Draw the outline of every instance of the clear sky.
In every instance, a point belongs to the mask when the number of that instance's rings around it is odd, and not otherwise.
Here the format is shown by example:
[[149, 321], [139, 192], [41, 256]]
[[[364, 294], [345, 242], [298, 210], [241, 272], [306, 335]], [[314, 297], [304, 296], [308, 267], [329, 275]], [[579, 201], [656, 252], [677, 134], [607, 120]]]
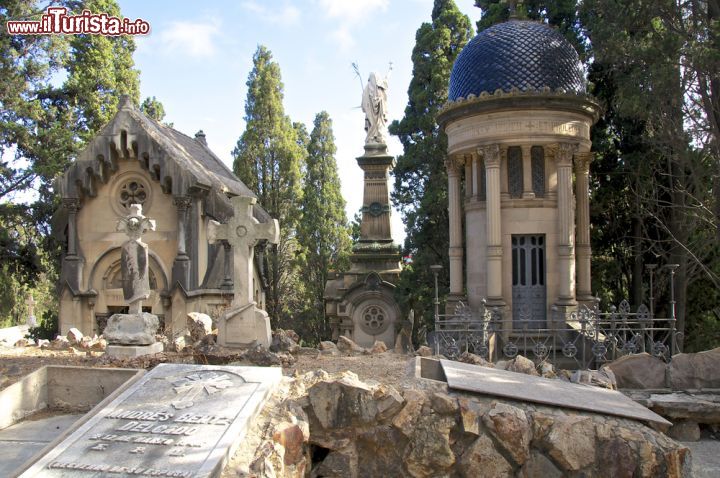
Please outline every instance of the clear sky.
[[[430, 21], [433, 0], [305, 0], [175, 1], [119, 0], [122, 14], [131, 19], [142, 18], [151, 24], [151, 33], [146, 37], [137, 37], [136, 65], [141, 71], [141, 98], [156, 96], [165, 106], [166, 121], [174, 123], [175, 128], [191, 136], [201, 128], [205, 133], [210, 147], [228, 166], [232, 164], [231, 152], [245, 127], [244, 116], [247, 77], [252, 67], [252, 57], [259, 43], [267, 46], [280, 66], [284, 85], [284, 107], [291, 120], [306, 123], [309, 132], [316, 113], [326, 110], [332, 118], [337, 148], [337, 159], [349, 220], [362, 206], [363, 177], [355, 159], [364, 153], [364, 115], [359, 108], [363, 84], [372, 70], [385, 74], [391, 61], [392, 69], [389, 84], [389, 120], [401, 119], [407, 102], [407, 93], [412, 71], [411, 53], [415, 43], [415, 34], [421, 23]], [[475, 23], [481, 15], [473, 0], [456, 0], [458, 7]], [[393, 210], [393, 237], [402, 244], [405, 235], [399, 213]], [[389, 150], [392, 155], [402, 154], [402, 147], [395, 137], [390, 137]], [[357, 63], [363, 76], [362, 82], [357, 78], [351, 65]]]

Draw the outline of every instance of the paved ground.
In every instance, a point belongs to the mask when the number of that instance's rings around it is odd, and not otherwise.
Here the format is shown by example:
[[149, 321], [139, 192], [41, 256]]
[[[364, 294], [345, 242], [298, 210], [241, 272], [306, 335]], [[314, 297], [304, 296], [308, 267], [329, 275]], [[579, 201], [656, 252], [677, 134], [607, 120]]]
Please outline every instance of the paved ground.
[[70, 415], [52, 415], [37, 419], [24, 421], [0, 431], [0, 476], [5, 477], [14, 476], [10, 473], [16, 469], [36, 453], [56, 438], [83, 415], [72, 414]]
[[720, 440], [703, 439], [697, 442], [681, 442], [691, 450], [692, 456], [692, 469], [694, 478], [715, 478], [720, 477]]

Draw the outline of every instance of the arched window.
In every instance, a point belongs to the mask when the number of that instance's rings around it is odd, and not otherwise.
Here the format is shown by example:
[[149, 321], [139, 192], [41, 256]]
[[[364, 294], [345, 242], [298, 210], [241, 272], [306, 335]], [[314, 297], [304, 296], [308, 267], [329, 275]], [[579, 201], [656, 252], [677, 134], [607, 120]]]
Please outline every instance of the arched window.
[[511, 198], [518, 198], [522, 197], [523, 187], [523, 166], [522, 151], [520, 147], [514, 146], [508, 148], [507, 157], [508, 187], [508, 191]]
[[531, 163], [532, 183], [532, 187], [535, 197], [541, 198], [544, 197], [545, 191], [545, 161], [544, 148], [540, 146], [533, 146], [531, 149]]

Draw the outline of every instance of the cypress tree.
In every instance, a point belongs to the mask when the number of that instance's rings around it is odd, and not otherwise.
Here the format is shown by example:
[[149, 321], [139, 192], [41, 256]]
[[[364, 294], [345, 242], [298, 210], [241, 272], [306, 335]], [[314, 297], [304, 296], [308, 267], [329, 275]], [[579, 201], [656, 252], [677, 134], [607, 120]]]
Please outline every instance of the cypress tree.
[[269, 287], [267, 298], [268, 313], [275, 323], [295, 310], [302, 291], [298, 288], [296, 271], [298, 260], [297, 227], [301, 218], [301, 164], [306, 154], [298, 137], [298, 132], [282, 108], [283, 88], [279, 64], [272, 59], [272, 53], [264, 46], [259, 46], [253, 58], [253, 68], [246, 83], [248, 90], [245, 107], [246, 128], [232, 153], [234, 157], [233, 171], [258, 197], [259, 202], [271, 216], [279, 220], [281, 231], [280, 244], [270, 246], [266, 256]]
[[326, 339], [329, 335], [328, 325], [325, 320], [323, 294], [329, 271], [334, 270], [345, 270], [349, 264], [349, 257], [351, 250], [350, 233], [345, 212], [345, 201], [342, 195], [335, 156], [336, 149], [332, 127], [332, 121], [328, 113], [324, 111], [317, 114], [314, 121], [314, 126], [309, 138], [303, 199], [303, 219], [298, 232], [299, 241], [305, 252], [304, 280], [307, 288], [309, 303], [309, 308], [303, 329], [307, 328], [311, 339], [316, 342]]
[[391, 134], [397, 136], [403, 145], [403, 154], [397, 158], [394, 176], [393, 202], [401, 211], [407, 234], [405, 245], [406, 253], [412, 254], [414, 262], [403, 270], [397, 290], [397, 297], [404, 309], [415, 309], [418, 317], [423, 316], [427, 321], [431, 321], [434, 280], [428, 266], [443, 263], [442, 283], [447, 282], [449, 237], [447, 203], [447, 175], [444, 163], [447, 147], [447, 138], [436, 123], [436, 114], [447, 100], [449, 77], [455, 58], [472, 36], [472, 29], [469, 18], [460, 12], [452, 0], [435, 0], [430, 23], [423, 23], [416, 33], [416, 44], [412, 53], [413, 75], [408, 91], [409, 100], [402, 119], [391, 124], [389, 130]]

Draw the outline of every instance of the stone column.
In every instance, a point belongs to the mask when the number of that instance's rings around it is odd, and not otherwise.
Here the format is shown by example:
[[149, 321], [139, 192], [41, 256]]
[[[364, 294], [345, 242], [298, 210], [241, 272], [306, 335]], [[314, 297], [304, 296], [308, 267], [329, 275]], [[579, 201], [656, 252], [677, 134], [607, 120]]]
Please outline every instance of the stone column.
[[473, 178], [473, 172], [472, 168], [474, 167], [473, 161], [465, 160], [465, 176], [466, 180], [465, 189], [465, 197], [470, 198], [477, 194], [477, 190], [473, 189], [473, 185], [467, 178]]
[[572, 183], [572, 160], [576, 145], [569, 143], [559, 143], [556, 149], [555, 158], [557, 170], [558, 220], [558, 242], [557, 247], [559, 280], [558, 305], [575, 305], [575, 291], [574, 268], [575, 264], [574, 249], [574, 205]]
[[502, 260], [503, 252], [502, 248], [500, 178], [500, 170], [501, 158], [499, 145], [493, 144], [479, 148], [478, 153], [483, 155], [486, 172], [486, 222], [487, 244], [487, 300], [490, 305], [500, 306], [505, 304], [502, 291]]
[[479, 186], [479, 179], [478, 170], [477, 166], [479, 161], [477, 154], [474, 154], [466, 156], [466, 166], [469, 162], [471, 166], [471, 174], [469, 177], [466, 173], [466, 188], [469, 187], [467, 183], [471, 180], [473, 195], [477, 197], [479, 194], [480, 187]]
[[68, 212], [68, 245], [67, 256], [72, 257], [77, 256], [77, 213], [80, 207], [79, 199], [75, 198], [64, 198], [62, 201], [64, 207]]
[[233, 280], [231, 276], [231, 272], [233, 264], [233, 259], [231, 245], [226, 239], [221, 242], [224, 251], [223, 272], [224, 278], [221, 284], [221, 289], [233, 289]]
[[463, 282], [463, 260], [462, 237], [462, 213], [461, 194], [460, 161], [454, 158], [449, 158], [446, 162], [448, 174], [449, 229], [449, 252], [450, 274], [450, 296], [462, 296], [464, 287]]
[[535, 198], [535, 196], [532, 185], [531, 153], [531, 145], [522, 145], [521, 148], [522, 153], [523, 169], [523, 189], [522, 198], [530, 199]]
[[592, 301], [591, 286], [591, 257], [590, 234], [589, 189], [589, 169], [593, 156], [593, 152], [579, 152], [574, 155], [576, 182], [576, 212], [577, 216], [576, 233], [576, 253], [577, 299], [583, 301]]
[[187, 253], [187, 233], [186, 229], [187, 219], [187, 212], [191, 204], [191, 198], [187, 196], [177, 196], [173, 198], [173, 203], [176, 207], [177, 211], [177, 254], [174, 260], [172, 273], [173, 281], [173, 285], [178, 282], [187, 290], [190, 284], [191, 261]]
[[75, 293], [80, 291], [82, 282], [83, 270], [84, 261], [80, 252], [78, 243], [77, 226], [77, 214], [80, 208], [80, 200], [77, 198], [63, 198], [62, 202], [63, 206], [68, 212], [68, 218], [67, 253], [63, 259], [61, 275], [61, 283], [67, 283]]

